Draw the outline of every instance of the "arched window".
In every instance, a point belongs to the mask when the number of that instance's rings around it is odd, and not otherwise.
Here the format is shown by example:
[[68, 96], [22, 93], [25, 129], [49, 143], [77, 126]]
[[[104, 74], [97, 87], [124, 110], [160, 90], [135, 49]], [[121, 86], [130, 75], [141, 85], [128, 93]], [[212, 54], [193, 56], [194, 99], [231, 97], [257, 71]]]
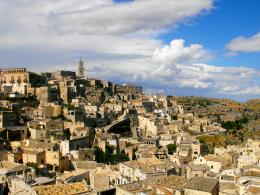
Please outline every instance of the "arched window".
[[15, 81], [14, 80], [14, 76], [11, 76], [11, 78], [10, 83], [14, 83]]
[[17, 84], [18, 82], [20, 85], [21, 81], [21, 76], [18, 76], [17, 80]]

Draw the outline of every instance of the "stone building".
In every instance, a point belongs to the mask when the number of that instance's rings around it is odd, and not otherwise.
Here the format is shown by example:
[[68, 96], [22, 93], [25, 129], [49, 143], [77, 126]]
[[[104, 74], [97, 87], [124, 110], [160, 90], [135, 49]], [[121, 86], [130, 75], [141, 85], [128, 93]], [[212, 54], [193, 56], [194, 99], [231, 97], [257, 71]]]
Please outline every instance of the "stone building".
[[135, 182], [127, 184], [117, 186], [117, 194], [122, 195], [131, 195], [148, 194], [173, 195], [182, 195], [182, 188], [188, 180], [184, 178], [179, 176], [170, 176], [168, 177], [162, 177], [157, 179], [145, 180]]
[[86, 97], [86, 101], [92, 104], [93, 105], [101, 105], [105, 100], [105, 96], [104, 89], [87, 88], [86, 88], [86, 92], [85, 97]]
[[25, 163], [33, 163], [37, 165], [37, 166], [42, 165], [45, 163], [45, 153], [44, 151], [36, 150], [26, 150], [28, 149], [24, 150], [23, 151], [22, 155], [23, 163], [27, 164]]
[[164, 176], [168, 176], [173, 174], [177, 174], [177, 172], [175, 168], [175, 164], [168, 161], [160, 160], [157, 158], [153, 157], [153, 158], [142, 159], [129, 161], [121, 163], [119, 163], [119, 171], [121, 175], [117, 182], [119, 184], [124, 184], [136, 181], [148, 179], [153, 179], [158, 178]]
[[0, 177], [1, 181], [0, 182], [3, 181], [1, 180], [10, 176], [21, 176], [25, 174], [25, 172], [29, 171], [29, 169], [28, 167], [21, 164], [7, 161], [1, 161], [0, 164]]
[[44, 76], [31, 72], [29, 72], [25, 69], [27, 68], [9, 68], [11, 69], [6, 69], [0, 70], [0, 80], [1, 84], [6, 85], [12, 85], [17, 84], [20, 86], [24, 85], [39, 86], [46, 84], [46, 79]]
[[63, 109], [63, 113], [66, 118], [72, 122], [84, 122], [84, 114], [85, 114], [83, 110], [77, 109], [71, 109], [66, 107]]
[[205, 164], [191, 164], [187, 166], [186, 177], [189, 178], [196, 176], [201, 177], [207, 177], [207, 175], [210, 171], [210, 168]]
[[58, 99], [58, 89], [54, 87], [48, 86], [42, 86], [44, 87], [37, 88], [36, 93], [37, 97], [39, 97], [39, 99], [40, 103], [44, 105], [45, 104], [59, 100]]
[[39, 166], [40, 165], [50, 165], [54, 168], [57, 168], [62, 171], [63, 170], [67, 170], [67, 158], [62, 157], [62, 155], [60, 151], [60, 147], [57, 143], [53, 143], [39, 142], [31, 141], [29, 144], [23, 147], [23, 153], [22, 155], [24, 164], [25, 163], [34, 163]]
[[164, 133], [165, 129], [164, 127], [167, 125], [168, 125], [168, 123], [166, 119], [162, 118], [155, 117], [154, 115], [139, 115], [138, 118], [139, 123], [139, 127], [143, 134], [149, 136], [156, 136]]
[[48, 106], [42, 106], [40, 105], [37, 109], [33, 109], [32, 111], [32, 115], [30, 117], [33, 119], [37, 119], [35, 120], [40, 119], [40, 120], [43, 119], [49, 119], [53, 116], [53, 112], [54, 108], [50, 106], [46, 105]]
[[116, 92], [118, 93], [125, 94], [129, 94], [136, 95], [142, 93], [142, 87], [137, 86], [129, 84], [123, 84], [121, 85], [116, 85]]
[[15, 114], [11, 111], [0, 111], [0, 128], [10, 127], [11, 126], [15, 126], [16, 122], [17, 122]]
[[76, 91], [76, 87], [71, 85], [72, 84], [66, 81], [62, 81], [64, 82], [59, 82], [59, 86], [60, 98], [61, 99], [66, 103], [70, 103], [73, 98], [75, 97]]
[[81, 136], [83, 137], [79, 137], [73, 138], [72, 136], [70, 140], [65, 140], [61, 141], [60, 147], [61, 145], [61, 151], [63, 155], [69, 154], [71, 151], [76, 150], [82, 149], [84, 148], [88, 148], [89, 146], [90, 141], [88, 136]]
[[92, 173], [91, 172], [89, 176], [90, 180], [90, 186], [95, 189], [99, 190], [103, 190], [111, 188], [110, 187], [110, 176], [106, 173], [102, 173], [101, 171], [97, 172], [98, 171]]
[[72, 71], [67, 71], [64, 70], [55, 72], [52, 74], [53, 78], [53, 79], [57, 80], [68, 79], [76, 79], [76, 73]]

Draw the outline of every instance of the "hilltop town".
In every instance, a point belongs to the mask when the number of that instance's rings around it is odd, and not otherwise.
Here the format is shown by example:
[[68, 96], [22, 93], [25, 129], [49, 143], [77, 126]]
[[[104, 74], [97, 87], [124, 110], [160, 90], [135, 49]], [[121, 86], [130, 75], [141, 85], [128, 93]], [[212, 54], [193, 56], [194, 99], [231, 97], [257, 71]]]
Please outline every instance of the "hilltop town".
[[89, 78], [87, 74], [83, 60], [79, 60], [77, 72], [63, 70], [54, 72], [35, 73], [22, 68], [0, 69], [0, 194], [27, 195], [101, 194], [132, 195], [225, 195], [260, 194], [260, 123], [259, 100], [253, 100], [246, 103], [240, 103], [233, 100], [198, 97], [183, 97], [159, 95], [146, 95], [141, 87], [130, 84], [116, 84], [109, 81]]

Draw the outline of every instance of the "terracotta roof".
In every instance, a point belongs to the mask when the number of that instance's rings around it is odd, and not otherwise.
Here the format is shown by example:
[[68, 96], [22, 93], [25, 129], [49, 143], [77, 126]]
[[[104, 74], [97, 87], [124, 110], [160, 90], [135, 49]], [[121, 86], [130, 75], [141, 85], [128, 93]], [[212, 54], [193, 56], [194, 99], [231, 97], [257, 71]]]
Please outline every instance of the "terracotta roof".
[[194, 178], [190, 179], [184, 187], [184, 189], [189, 189], [199, 191], [208, 192], [212, 192], [214, 189], [218, 184], [219, 183], [217, 179], [210, 178], [196, 177], [192, 177]]
[[204, 171], [205, 169], [205, 171], [210, 169], [207, 165], [203, 164], [199, 165], [192, 164], [188, 166], [190, 167], [192, 171]]
[[7, 161], [1, 161], [0, 164], [0, 169], [5, 169], [9, 171], [7, 172], [18, 171], [23, 170], [28, 168], [28, 167], [18, 163], [15, 163]]
[[82, 161], [78, 160], [80, 161], [72, 161], [72, 162], [76, 169], [96, 169], [98, 167], [102, 167], [105, 165], [102, 163], [98, 163], [95, 161]]
[[52, 147], [56, 147], [54, 146], [58, 144], [56, 143], [40, 142], [31, 141], [28, 146], [23, 147], [26, 148], [38, 149], [36, 148], [41, 149], [45, 149], [43, 150], [54, 148]]
[[74, 177], [88, 172], [84, 171], [85, 170], [75, 170], [77, 171], [73, 171], [60, 175], [60, 176], [62, 179], [67, 180], [72, 177]]
[[12, 169], [20, 165], [21, 164], [14, 163], [7, 161], [1, 161], [0, 164], [0, 168], [11, 169]]
[[81, 194], [85, 193], [90, 192], [90, 190], [87, 186], [85, 182], [78, 182], [76, 183], [66, 184], [48, 185], [44, 186], [40, 186], [34, 187], [34, 191], [35, 190], [37, 194], [42, 195], [66, 195], [77, 194]]
[[125, 165], [130, 167], [132, 168], [136, 168], [138, 167], [145, 168], [149, 166], [159, 165], [161, 164], [165, 164], [164, 161], [160, 160], [156, 158], [149, 158], [147, 159], [143, 159], [135, 160], [124, 162], [122, 163], [125, 164]]
[[189, 180], [183, 177], [177, 176], [169, 176], [167, 177], [162, 177], [158, 179], [153, 180], [152, 183], [157, 184], [155, 185], [159, 186], [157, 185], [169, 188], [175, 190], [180, 190], [187, 181]]
[[28, 149], [24, 149], [23, 152], [25, 154], [32, 154], [37, 155], [44, 152], [44, 151], [37, 150], [35, 149], [36, 150]]
[[118, 187], [130, 192], [137, 193], [137, 192], [141, 192], [149, 190], [148, 185], [148, 181], [146, 180], [142, 180], [144, 181], [140, 181], [131, 183], [118, 186]]

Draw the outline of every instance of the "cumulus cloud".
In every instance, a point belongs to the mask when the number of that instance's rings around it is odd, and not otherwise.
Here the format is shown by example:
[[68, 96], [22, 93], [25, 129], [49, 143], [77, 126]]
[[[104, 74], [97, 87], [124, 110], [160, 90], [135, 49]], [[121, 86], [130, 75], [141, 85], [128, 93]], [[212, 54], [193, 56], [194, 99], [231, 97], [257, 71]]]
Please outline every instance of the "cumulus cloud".
[[160, 49], [155, 50], [153, 54], [153, 59], [158, 62], [162, 64], [166, 64], [166, 65], [183, 62], [191, 62], [204, 60], [212, 58], [212, 54], [204, 49], [202, 45], [198, 44], [191, 44], [190, 46], [186, 47], [184, 46], [185, 40], [181, 39], [176, 39], [172, 41], [171, 41], [170, 45], [167, 45]]
[[154, 68], [149, 74], [161, 81], [163, 85], [168, 85], [168, 88], [172, 86], [184, 87], [188, 88], [199, 89], [206, 89], [210, 92], [221, 94], [236, 94], [234, 93], [249, 94], [251, 90], [247, 90], [247, 88], [252, 86], [252, 80], [260, 74], [257, 70], [251, 68], [243, 67], [226, 67], [213, 65], [209, 65], [204, 63], [197, 63], [200, 62], [206, 61], [212, 57], [212, 55], [209, 51], [205, 50], [203, 46], [199, 44], [193, 44], [186, 46], [184, 45], [185, 41], [181, 39], [172, 40], [170, 44], [165, 46], [160, 49], [155, 50], [152, 57], [153, 63], [156, 64], [157, 68]]
[[[187, 90], [189, 95], [204, 95], [229, 94], [260, 95], [255, 79], [259, 75], [259, 71], [244, 67], [225, 67], [214, 65], [209, 65], [207, 61], [214, 56], [200, 44], [185, 45], [185, 41], [181, 39], [175, 39], [168, 45], [164, 45], [162, 41], [157, 38], [160, 33], [164, 32], [182, 22], [211, 10], [213, 6], [213, 0], [159, 0], [137, 0], [118, 4], [110, 0], [93, 0], [89, 1], [83, 0], [46, 0], [42, 1], [32, 0], [16, 0], [10, 1], [0, 0], [0, 55], [1, 63], [11, 66], [29, 65], [30, 69], [44, 71], [64, 68], [76, 71], [76, 63], [79, 56], [87, 58], [87, 76], [101, 78], [119, 82], [132, 82], [142, 85], [150, 91], [172, 93], [176, 89], [183, 91]], [[252, 39], [258, 40], [259, 35], [255, 35]], [[230, 48], [230, 52], [239, 51]], [[238, 40], [246, 41], [245, 37]], [[230, 43], [237, 42], [236, 38]], [[253, 47], [245, 44], [249, 49]]]
[[[120, 80], [126, 80], [131, 82], [144, 84], [149, 90], [147, 91], [159, 92], [161, 93], [163, 88], [165, 93], [172, 94], [177, 90], [190, 90], [197, 95], [203, 95], [199, 94], [202, 90], [204, 95], [213, 95], [238, 97], [238, 95], [243, 96], [249, 96], [260, 95], [257, 79], [260, 75], [260, 71], [252, 68], [242, 67], [228, 67], [199, 63], [196, 61], [207, 61], [209, 57], [212, 57], [211, 53], [204, 49], [203, 46], [198, 44], [184, 45], [184, 40], [177, 39], [172, 41], [170, 44], [155, 50], [152, 55], [145, 58], [135, 59], [128, 59], [130, 60], [120, 62], [122, 69], [118, 68], [116, 61], [103, 62], [98, 64], [104, 64], [103, 69], [115, 74], [111, 79], [115, 77]], [[106, 71], [98, 70], [100, 71], [92, 71], [94, 75], [98, 72], [100, 77], [106, 77]], [[114, 64], [114, 66], [104, 66], [107, 64]]]
[[251, 37], [247, 38], [241, 36], [236, 38], [232, 40], [231, 41], [231, 42], [226, 45], [227, 49], [228, 49], [233, 52], [260, 52], [260, 33], [257, 33], [257, 34]]

